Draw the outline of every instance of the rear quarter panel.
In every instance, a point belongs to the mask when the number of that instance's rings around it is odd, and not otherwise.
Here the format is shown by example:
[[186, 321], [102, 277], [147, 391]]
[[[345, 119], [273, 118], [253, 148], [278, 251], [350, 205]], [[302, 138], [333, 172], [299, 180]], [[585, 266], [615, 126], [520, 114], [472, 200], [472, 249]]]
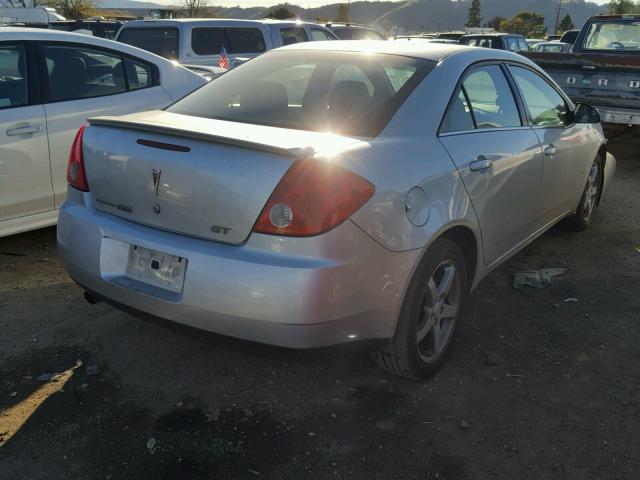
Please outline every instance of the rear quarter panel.
[[[465, 226], [473, 232], [478, 249], [477, 258], [481, 258], [481, 243], [476, 215], [456, 167], [436, 137], [441, 119], [460, 75], [468, 64], [465, 60], [450, 59], [449, 65], [440, 64], [433, 69], [402, 105], [379, 137], [370, 141], [369, 148], [362, 148], [348, 153], [343, 160], [348, 167], [376, 184], [375, 196], [352, 217], [361, 228], [387, 249], [394, 251], [424, 249], [442, 233], [455, 226]], [[421, 189], [427, 197], [426, 222], [422, 225], [414, 225], [407, 216], [406, 201], [409, 191], [415, 187]], [[481, 48], [477, 50], [476, 56], [482, 56]]]

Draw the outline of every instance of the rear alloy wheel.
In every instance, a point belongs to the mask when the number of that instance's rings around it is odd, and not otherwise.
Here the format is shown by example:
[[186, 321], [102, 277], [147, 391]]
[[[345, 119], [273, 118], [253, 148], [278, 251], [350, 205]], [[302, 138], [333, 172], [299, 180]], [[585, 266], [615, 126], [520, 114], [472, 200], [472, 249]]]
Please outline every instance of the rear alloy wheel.
[[395, 336], [386, 348], [374, 353], [373, 357], [377, 364], [387, 371], [406, 378], [421, 379], [429, 376], [436, 372], [448, 355], [462, 310], [462, 305], [467, 293], [467, 274], [464, 256], [456, 244], [446, 239], [437, 239], [426, 253], [411, 282], [402, 307]]
[[583, 194], [574, 217], [574, 223], [577, 230], [580, 231], [585, 230], [592, 222], [594, 210], [597, 207], [601, 191], [602, 181], [602, 163], [599, 154], [592, 164]]

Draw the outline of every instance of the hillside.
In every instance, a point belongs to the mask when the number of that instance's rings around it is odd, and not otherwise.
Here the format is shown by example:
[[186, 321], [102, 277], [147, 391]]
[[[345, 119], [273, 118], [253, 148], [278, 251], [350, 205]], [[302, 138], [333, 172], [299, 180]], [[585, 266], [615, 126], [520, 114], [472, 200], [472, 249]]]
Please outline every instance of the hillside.
[[[401, 26], [410, 31], [456, 30], [463, 28], [471, 0], [408, 0], [399, 2], [381, 1], [377, 2], [357, 1], [351, 3], [351, 20], [356, 23], [375, 24], [383, 26]], [[486, 21], [496, 16], [510, 17], [521, 11], [531, 11], [543, 14], [548, 29], [552, 30], [556, 13], [556, 1], [548, 0], [482, 0], [482, 14]], [[590, 16], [603, 12], [607, 7], [583, 0], [571, 0], [563, 3], [562, 16], [569, 12], [577, 28]], [[258, 19], [263, 18], [272, 7], [220, 7], [212, 6], [208, 8], [225, 18], [235, 18]], [[296, 5], [288, 5], [289, 9], [305, 20], [314, 21], [318, 18], [335, 19], [339, 2], [308, 10]], [[131, 0], [102, 0], [101, 4], [102, 8], [135, 9], [169, 8], [154, 3]]]

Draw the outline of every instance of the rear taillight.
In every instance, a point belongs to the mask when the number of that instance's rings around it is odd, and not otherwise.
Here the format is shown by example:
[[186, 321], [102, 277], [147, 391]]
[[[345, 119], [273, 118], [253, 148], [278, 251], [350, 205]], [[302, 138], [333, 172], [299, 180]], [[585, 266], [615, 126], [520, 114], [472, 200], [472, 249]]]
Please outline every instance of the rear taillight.
[[313, 236], [330, 230], [346, 220], [363, 205], [375, 193], [375, 188], [370, 182], [338, 165], [322, 161], [306, 160], [298, 160], [288, 170], [272, 194], [257, 221], [254, 232], [287, 236]]
[[84, 166], [83, 151], [83, 135], [85, 127], [84, 125], [78, 129], [71, 148], [67, 169], [67, 182], [73, 187], [79, 190], [87, 192], [89, 189]]

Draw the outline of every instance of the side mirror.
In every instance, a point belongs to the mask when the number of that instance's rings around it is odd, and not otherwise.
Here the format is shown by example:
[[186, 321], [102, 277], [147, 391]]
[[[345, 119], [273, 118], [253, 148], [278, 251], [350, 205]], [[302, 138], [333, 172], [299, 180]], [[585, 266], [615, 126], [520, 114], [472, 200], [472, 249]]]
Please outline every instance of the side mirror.
[[600, 116], [597, 110], [590, 105], [578, 103], [575, 111], [574, 112], [574, 123], [600, 123]]

